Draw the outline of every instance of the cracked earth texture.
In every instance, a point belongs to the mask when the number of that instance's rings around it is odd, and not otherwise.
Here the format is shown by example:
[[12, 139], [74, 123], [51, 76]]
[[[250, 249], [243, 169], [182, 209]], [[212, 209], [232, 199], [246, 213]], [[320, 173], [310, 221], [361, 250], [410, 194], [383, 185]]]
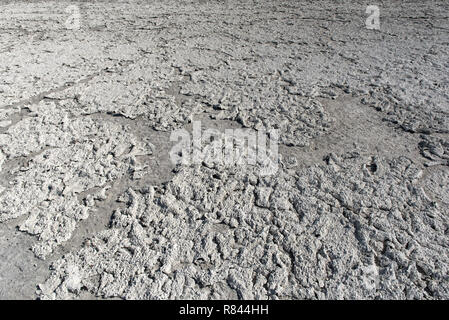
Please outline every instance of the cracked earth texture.
[[[0, 1], [0, 299], [372, 299], [449, 299], [449, 4], [445, 1], [380, 1], [380, 31], [365, 28], [368, 1], [189, 1]], [[279, 166], [275, 175], [260, 175], [261, 164], [242, 166], [223, 166], [207, 163], [174, 166], [169, 159], [171, 131], [178, 129], [191, 130], [193, 120], [201, 120], [203, 128], [279, 129]], [[67, 5], [79, 6], [81, 29], [66, 30]]]

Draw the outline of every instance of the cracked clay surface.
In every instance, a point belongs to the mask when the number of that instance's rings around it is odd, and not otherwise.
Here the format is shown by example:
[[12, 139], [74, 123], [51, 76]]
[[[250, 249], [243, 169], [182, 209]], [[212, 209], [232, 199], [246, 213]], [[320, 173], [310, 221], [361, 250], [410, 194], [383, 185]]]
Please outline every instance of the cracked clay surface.
[[[112, 2], [0, 1], [0, 299], [449, 299], [449, 4], [445, 1], [381, 1], [380, 6], [380, 31], [365, 28], [367, 1], [209, 1], [126, 1]], [[276, 174], [261, 174], [264, 163], [224, 165], [208, 160], [191, 164], [172, 164], [169, 153], [175, 143], [169, 138], [174, 129], [191, 132], [194, 121], [224, 133], [226, 129], [279, 130], [279, 156]], [[65, 28], [67, 5], [78, 5], [81, 19], [79, 31]]]

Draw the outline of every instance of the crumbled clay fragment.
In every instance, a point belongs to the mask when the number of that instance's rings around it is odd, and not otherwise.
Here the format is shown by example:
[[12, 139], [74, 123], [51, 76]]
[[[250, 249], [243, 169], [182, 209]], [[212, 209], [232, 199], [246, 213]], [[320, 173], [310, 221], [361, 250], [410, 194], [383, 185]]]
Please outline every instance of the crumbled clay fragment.
[[39, 240], [32, 249], [38, 257], [45, 258], [52, 252], [54, 248], [70, 238], [78, 222], [87, 218], [90, 212], [95, 210], [94, 204], [85, 204], [78, 198], [79, 194], [112, 182], [126, 175], [137, 163], [133, 153], [140, 153], [149, 153], [133, 135], [124, 131], [121, 125], [93, 120], [86, 117], [69, 120], [68, 113], [50, 104], [46, 104], [37, 109], [36, 116], [23, 120], [0, 136], [0, 146], [10, 158], [27, 157], [26, 167], [12, 168], [13, 180], [0, 196], [0, 222], [23, 216], [30, 215], [20, 226], [20, 230], [38, 236]]

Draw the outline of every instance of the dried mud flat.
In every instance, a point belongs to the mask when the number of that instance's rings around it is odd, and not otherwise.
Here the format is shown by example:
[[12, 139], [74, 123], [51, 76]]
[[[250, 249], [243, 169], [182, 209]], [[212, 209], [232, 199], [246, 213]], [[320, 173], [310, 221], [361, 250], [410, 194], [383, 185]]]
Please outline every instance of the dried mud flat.
[[[380, 1], [380, 31], [365, 28], [367, 1], [120, 1], [114, 2], [0, 1], [0, 299], [347, 299], [449, 299], [449, 4], [445, 1]], [[208, 164], [175, 167], [169, 159], [171, 131], [191, 128], [193, 120], [200, 120], [205, 128], [275, 128], [279, 130], [279, 168], [275, 175], [261, 176], [258, 166], [225, 167]], [[68, 5], [77, 5], [80, 13], [80, 30], [68, 30], [65, 25]]]

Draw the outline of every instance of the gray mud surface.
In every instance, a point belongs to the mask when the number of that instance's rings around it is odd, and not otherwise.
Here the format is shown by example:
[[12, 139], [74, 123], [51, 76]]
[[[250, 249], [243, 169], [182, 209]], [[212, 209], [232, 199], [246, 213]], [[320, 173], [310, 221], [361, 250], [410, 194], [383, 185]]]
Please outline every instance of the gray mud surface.
[[[449, 3], [445, 1], [380, 1], [380, 31], [365, 28], [367, 1], [233, 1], [127, 1], [0, 1], [0, 299], [449, 299]], [[275, 175], [260, 175], [261, 164], [228, 167], [205, 161], [198, 164], [175, 166], [170, 160], [170, 133], [180, 128], [190, 132], [194, 120], [201, 120], [203, 127], [224, 130], [229, 128], [279, 129], [279, 167]], [[66, 6], [77, 5], [80, 13], [80, 30], [68, 30]]]

